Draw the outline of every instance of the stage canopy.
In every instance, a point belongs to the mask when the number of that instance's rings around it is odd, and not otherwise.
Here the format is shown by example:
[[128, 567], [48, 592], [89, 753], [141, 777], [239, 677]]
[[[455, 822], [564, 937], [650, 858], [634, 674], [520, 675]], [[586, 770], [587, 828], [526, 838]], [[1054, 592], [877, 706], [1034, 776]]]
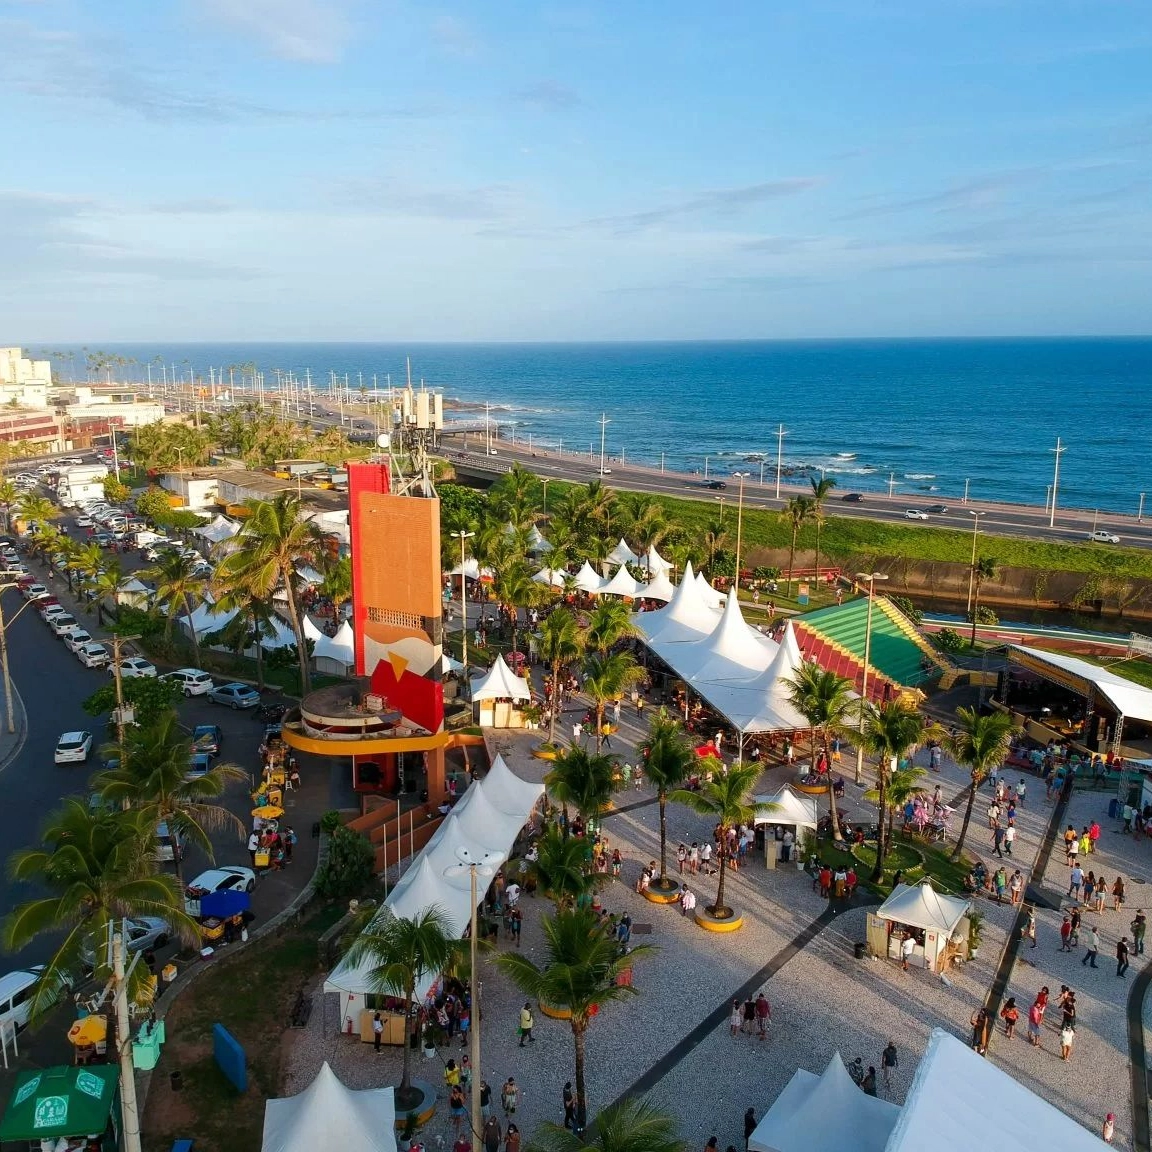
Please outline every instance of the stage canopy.
[[325, 1060], [312, 1084], [296, 1096], [266, 1100], [262, 1152], [313, 1152], [320, 1148], [355, 1149], [359, 1152], [396, 1152], [394, 1089], [390, 1087], [356, 1090], [345, 1087]]
[[[470, 921], [470, 876], [457, 871], [462, 848], [477, 857], [496, 850], [506, 856], [543, 793], [543, 786], [518, 778], [498, 755], [484, 779], [470, 786], [390, 893], [379, 915], [410, 919], [435, 906], [446, 916], [451, 936], [460, 937]], [[329, 974], [324, 990], [361, 995], [379, 990], [372, 979], [372, 965], [368, 960], [354, 966], [345, 959]], [[428, 973], [415, 993], [421, 999], [438, 977]]]
[[[836, 1052], [821, 1076], [798, 1068], [784, 1090], [761, 1120], [748, 1141], [749, 1152], [882, 1152], [901, 1113], [898, 1105], [865, 1094], [851, 1079], [840, 1056]], [[916, 1151], [943, 1147], [936, 1142], [929, 1142]]]
[[484, 676], [471, 681], [472, 702], [489, 699], [531, 700], [531, 690], [526, 679], [516, 676], [507, 665], [502, 655], [498, 654], [492, 666]]
[[875, 913], [878, 918], [938, 933], [949, 938], [961, 919], [969, 912], [970, 903], [967, 899], [945, 895], [934, 890], [930, 880], [926, 879], [915, 885], [899, 884]]
[[1010, 661], [1085, 696], [1094, 691], [1102, 697], [1122, 716], [1152, 724], [1152, 690], [1087, 661], [1062, 653], [1021, 646], [1011, 646]]

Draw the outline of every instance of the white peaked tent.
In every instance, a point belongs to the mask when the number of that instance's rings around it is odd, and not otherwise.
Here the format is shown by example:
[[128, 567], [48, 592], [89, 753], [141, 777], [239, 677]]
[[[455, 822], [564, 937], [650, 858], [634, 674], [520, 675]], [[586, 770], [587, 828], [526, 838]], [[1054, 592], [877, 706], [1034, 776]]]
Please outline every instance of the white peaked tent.
[[799, 794], [788, 784], [775, 793], [755, 796], [754, 801], [757, 811], [753, 821], [757, 824], [769, 824], [792, 825], [798, 828], [810, 827], [815, 828], [818, 823], [817, 799], [813, 796]]
[[320, 628], [315, 624], [307, 614], [303, 614], [302, 629], [306, 640], [310, 640], [317, 643], [324, 638], [324, 634]]
[[335, 635], [330, 637], [323, 634], [315, 640], [314, 657], [318, 671], [325, 672], [335, 675], [348, 675], [348, 670], [355, 665], [355, 643], [353, 630], [349, 621], [345, 620]]
[[389, 1087], [360, 1090], [350, 1089], [343, 1084], [325, 1060], [312, 1083], [296, 1096], [266, 1100], [262, 1152], [310, 1152], [322, 1148], [355, 1149], [359, 1152], [396, 1152], [394, 1088]]
[[[998, 1152], [1032, 1152], [1036, 1149], [1050, 1149], [1062, 1152], [1104, 1152], [1109, 1147], [1098, 1136], [1036, 1094], [961, 1041], [938, 1028], [933, 1030], [903, 1107], [884, 1152], [922, 1152], [926, 1149], [950, 1152], [956, 1149], [994, 1149]], [[1097, 1115], [1090, 1118], [1097, 1123], [1103, 1118]]]
[[208, 523], [192, 529], [193, 533], [215, 544], [228, 540], [237, 535], [240, 529], [239, 524], [221, 515], [218, 515]]
[[551, 550], [552, 546], [549, 542], [542, 534], [537, 526], [533, 525], [529, 532], [529, 552], [539, 555]]
[[[900, 1108], [893, 1103], [864, 1094], [850, 1077], [839, 1054], [835, 1053], [824, 1072], [819, 1076], [799, 1068], [750, 1136], [747, 1147], [751, 1152], [882, 1152], [900, 1116]], [[920, 1146], [925, 1149], [945, 1147], [934, 1140]]]
[[616, 564], [639, 563], [639, 558], [630, 548], [622, 537], [606, 558], [608, 562]]
[[442, 653], [440, 664], [441, 675], [446, 675], [458, 673], [464, 671], [464, 666], [462, 662], [455, 659], [447, 653]]
[[875, 913], [878, 918], [926, 930], [950, 935], [969, 910], [971, 904], [967, 899], [941, 894], [934, 889], [928, 878], [915, 885], [898, 885]]
[[706, 604], [717, 608], [722, 606], [724, 602], [724, 595], [713, 588], [704, 576], [702, 572], [697, 573], [696, 580], [702, 595]]
[[534, 582], [550, 586], [559, 589], [564, 587], [568, 573], [561, 569], [555, 569], [543, 568], [531, 578]]
[[771, 662], [763, 672], [749, 680], [693, 684], [694, 689], [720, 711], [739, 732], [749, 734], [761, 732], [802, 730], [809, 727], [809, 722], [790, 702], [788, 682], [804, 661], [792, 625], [788, 621], [782, 640]]
[[[483, 781], [473, 783], [387, 897], [380, 916], [416, 917], [429, 907], [438, 907], [448, 922], [450, 936], [460, 937], [470, 920], [470, 877], [457, 869], [460, 849], [467, 849], [477, 856], [487, 851], [498, 851], [507, 856], [521, 827], [527, 821], [543, 793], [543, 786], [518, 778], [498, 755]], [[348, 1000], [375, 991], [371, 978], [372, 963], [366, 960], [354, 965], [343, 959], [331, 972], [323, 989], [345, 993], [345, 1019], [354, 1017], [356, 1006]], [[426, 975], [415, 994], [421, 999], [436, 980], [435, 973]]]
[[[684, 577], [667, 606], [654, 612], [639, 614], [634, 621], [644, 635], [650, 647], [665, 660], [667, 646], [699, 640], [711, 633], [719, 622], [717, 613], [704, 603], [689, 561]], [[668, 660], [674, 667], [676, 662]]]
[[655, 545], [651, 545], [642, 559], [641, 562], [650, 574], [667, 573], [671, 570], [673, 564], [661, 557], [656, 549]]
[[493, 574], [491, 569], [487, 567], [482, 568], [476, 558], [467, 558], [462, 564], [458, 564], [449, 571], [448, 575], [458, 577], [463, 574], [468, 579], [476, 580], [483, 576], [491, 577]]
[[581, 591], [591, 594], [600, 593], [605, 582], [592, 568], [587, 560], [575, 576], [575, 586]]
[[472, 702], [489, 699], [531, 700], [531, 690], [526, 680], [514, 674], [504, 660], [502, 655], [498, 654], [492, 666], [484, 676], [471, 681]]
[[777, 649], [768, 639], [747, 624], [743, 617], [734, 588], [729, 592], [726, 604], [719, 623], [707, 637], [687, 647], [680, 656], [676, 671], [681, 677], [692, 682], [720, 680], [746, 680], [763, 671], [770, 665]]
[[310, 586], [318, 586], [324, 582], [324, 576], [315, 569], [309, 565], [305, 564], [297, 568], [297, 574], [304, 583]]
[[606, 582], [600, 590], [601, 594], [610, 595], [618, 595], [635, 599], [642, 593], [644, 585], [633, 577], [625, 564], [621, 564], [615, 574]]
[[202, 636], [220, 630], [230, 623], [238, 613], [237, 609], [217, 611], [213, 602], [206, 600], [195, 608], [190, 617], [186, 614], [178, 617], [178, 621], [185, 631], [194, 630], [198, 639]]
[[657, 600], [667, 603], [671, 601], [676, 590], [669, 577], [667, 570], [656, 570], [646, 585], [638, 591], [638, 598]]

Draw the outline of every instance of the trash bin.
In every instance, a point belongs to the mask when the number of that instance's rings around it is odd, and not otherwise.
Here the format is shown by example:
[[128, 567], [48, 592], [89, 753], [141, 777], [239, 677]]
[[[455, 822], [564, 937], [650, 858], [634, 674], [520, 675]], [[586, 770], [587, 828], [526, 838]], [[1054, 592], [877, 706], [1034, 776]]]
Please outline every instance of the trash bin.
[[1109, 818], [1114, 819], [1118, 818], [1120, 814], [1120, 804], [1118, 798], [1112, 798], [1109, 803], [1108, 814]]
[[854, 958], [858, 960], [865, 958], [866, 946], [866, 942], [854, 942]]
[[175, 1070], [170, 1073], [170, 1086], [172, 1091], [176, 1092], [181, 1091], [183, 1086], [182, 1079], [182, 1070]]

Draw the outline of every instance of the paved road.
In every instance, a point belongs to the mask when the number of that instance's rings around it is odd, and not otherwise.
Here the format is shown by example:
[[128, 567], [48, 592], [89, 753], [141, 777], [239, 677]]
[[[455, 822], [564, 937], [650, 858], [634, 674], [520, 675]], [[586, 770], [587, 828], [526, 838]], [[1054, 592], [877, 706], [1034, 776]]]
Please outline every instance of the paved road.
[[[923, 510], [936, 502], [947, 505], [947, 513], [929, 513], [927, 524], [971, 533], [974, 525], [970, 511], [980, 512], [979, 533], [1063, 542], [1086, 542], [1094, 520], [1093, 512], [1057, 509], [1056, 524], [1051, 528], [1043, 508], [970, 501], [967, 505], [922, 494], [917, 496], [865, 493], [863, 503], [844, 502], [841, 497], [851, 489], [837, 489], [826, 506], [828, 514], [892, 523], [925, 524], [905, 517], [908, 509]], [[732, 510], [739, 499], [739, 481], [727, 473], [714, 473], [709, 476], [728, 485], [723, 491], [711, 490], [703, 479], [612, 462], [605, 482], [616, 488], [710, 501]], [[526, 448], [498, 441], [497, 457], [450, 447], [444, 450], [449, 459], [471, 468], [504, 472], [514, 459], [542, 476], [584, 483], [599, 477], [599, 461], [566, 455], [561, 460], [553, 453], [529, 452]], [[775, 479], [768, 467], [763, 486], [759, 481], [759, 464], [748, 464], [744, 490], [745, 507], [779, 510], [789, 497], [810, 492], [806, 485], [797, 486], [794, 478], [781, 486], [781, 499], [775, 499]], [[1152, 549], [1152, 518], [1138, 523], [1135, 517], [1101, 512], [1096, 525], [1119, 535], [1124, 546]], [[1115, 547], [1096, 543], [1097, 548]]]

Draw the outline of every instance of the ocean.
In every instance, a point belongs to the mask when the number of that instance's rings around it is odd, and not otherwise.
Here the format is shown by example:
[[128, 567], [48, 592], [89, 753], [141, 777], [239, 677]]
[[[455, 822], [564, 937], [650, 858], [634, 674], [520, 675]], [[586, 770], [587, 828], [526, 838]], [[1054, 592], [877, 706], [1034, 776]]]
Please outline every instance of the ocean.
[[[1059, 506], [1136, 514], [1142, 491], [1152, 496], [1152, 338], [1080, 339], [1017, 340], [867, 340], [503, 345], [273, 344], [109, 345], [102, 350], [134, 360], [123, 374], [143, 379], [145, 363], [174, 365], [178, 375], [255, 362], [270, 385], [276, 369], [310, 374], [316, 388], [326, 388], [329, 373], [347, 374], [352, 386], [403, 382], [407, 356], [414, 376], [468, 406], [492, 404], [491, 420], [535, 445], [600, 453], [600, 415], [606, 416], [607, 455], [667, 467], [721, 475], [741, 469], [773, 476], [781, 423], [784, 466], [835, 477], [839, 491], [887, 490], [956, 501], [968, 481], [970, 498], [1044, 505], [1052, 479], [1057, 437], [1061, 438]], [[84, 378], [82, 355], [57, 364], [61, 374]]]

